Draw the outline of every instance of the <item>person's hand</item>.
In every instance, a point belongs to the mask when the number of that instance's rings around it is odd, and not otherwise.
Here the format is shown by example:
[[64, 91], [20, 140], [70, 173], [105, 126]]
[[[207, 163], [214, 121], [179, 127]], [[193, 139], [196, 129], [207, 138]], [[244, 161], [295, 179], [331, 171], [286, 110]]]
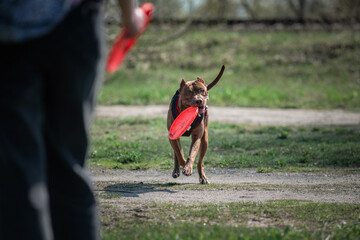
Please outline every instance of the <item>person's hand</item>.
[[128, 37], [134, 37], [140, 33], [142, 27], [143, 27], [145, 19], [145, 15], [143, 11], [135, 5], [135, 1], [131, 0], [118, 0], [119, 5], [122, 11], [122, 21], [125, 28], [127, 29], [128, 33]]
[[149, 24], [154, 8], [153, 3], [145, 3], [138, 7], [133, 6], [133, 1], [119, 0], [119, 5], [122, 10], [123, 28], [114, 43], [109, 53], [108, 60], [106, 64], [106, 68], [109, 73], [113, 73], [123, 61], [127, 53], [136, 43], [141, 34], [143, 33]]
[[131, 20], [126, 23], [124, 22], [125, 27], [128, 29], [129, 37], [133, 37], [139, 34], [144, 24], [145, 19], [145, 15], [143, 11], [139, 8], [135, 8], [132, 14], [131, 19]]

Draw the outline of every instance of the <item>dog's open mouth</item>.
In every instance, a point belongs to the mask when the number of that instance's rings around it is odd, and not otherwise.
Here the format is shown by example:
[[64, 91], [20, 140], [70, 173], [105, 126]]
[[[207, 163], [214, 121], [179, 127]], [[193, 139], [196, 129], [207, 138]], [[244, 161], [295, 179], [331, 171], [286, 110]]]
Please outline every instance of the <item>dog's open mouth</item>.
[[206, 110], [206, 105], [201, 106], [197, 105], [186, 105], [184, 106], [191, 107], [198, 107], [198, 113], [201, 114], [205, 112]]
[[198, 109], [199, 109], [199, 113], [203, 113], [205, 111], [206, 107], [204, 106], [199, 106]]

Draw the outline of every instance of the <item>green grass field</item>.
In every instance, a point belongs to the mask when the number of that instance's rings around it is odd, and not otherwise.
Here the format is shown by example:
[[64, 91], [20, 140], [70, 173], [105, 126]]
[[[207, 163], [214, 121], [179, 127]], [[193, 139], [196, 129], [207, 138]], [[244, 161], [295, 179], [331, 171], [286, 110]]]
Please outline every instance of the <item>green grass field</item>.
[[175, 204], [149, 204], [141, 206], [133, 206], [129, 205], [125, 208], [116, 208], [111, 205], [102, 206], [101, 211], [103, 215], [107, 216], [103, 221], [105, 228], [105, 239], [146, 239], [150, 240], [175, 239], [206, 239], [210, 240], [217, 239], [267, 239], [271, 240], [286, 239], [359, 239], [360, 233], [359, 220], [360, 208], [359, 204], [339, 204], [319, 203], [291, 200], [282, 200], [264, 203], [244, 202], [225, 204], [203, 204], [183, 207]]
[[[186, 206], [180, 204], [130, 203], [116, 203], [117, 199], [122, 198], [121, 194], [96, 192], [99, 199], [110, 199], [108, 204], [106, 200], [100, 204], [100, 214], [104, 239], [147, 239], [151, 240], [174, 239], [205, 239], [209, 240], [232, 239], [337, 239], [360, 239], [360, 204], [321, 203], [301, 201], [285, 200], [261, 203], [255, 202], [251, 203], [241, 202], [226, 204], [206, 204]], [[309, 171], [318, 172], [343, 170], [352, 172], [359, 171], [360, 161], [360, 126], [328, 127], [262, 127], [217, 123], [210, 123], [209, 132], [210, 145], [205, 160], [205, 167], [256, 168], [259, 173], [278, 171]], [[167, 138], [166, 119], [95, 119], [91, 135], [90, 165], [110, 168], [139, 169], [155, 168], [160, 169], [169, 169], [173, 167], [173, 153]], [[289, 186], [261, 185], [247, 185], [231, 186], [219, 184], [185, 186], [172, 183], [157, 186], [172, 191], [188, 189], [199, 191], [204, 187], [216, 190], [238, 187], [252, 191], [263, 191], [260, 189], [276, 189]], [[182, 138], [185, 155], [188, 151], [190, 138]], [[132, 183], [131, 187], [136, 187], [136, 183]], [[292, 185], [293, 191], [298, 191]]]
[[138, 45], [128, 57], [119, 71], [112, 75], [108, 75], [99, 97], [99, 104], [168, 104], [172, 96], [177, 89], [182, 77], [186, 80], [192, 80], [199, 76], [203, 77], [207, 83], [213, 80], [224, 63], [226, 71], [218, 85], [211, 91], [210, 104], [220, 106], [259, 107], [282, 108], [303, 108], [326, 109], [342, 108], [352, 110], [360, 110], [360, 32], [328, 32], [324, 31], [298, 32], [275, 31], [253, 32], [213, 29], [196, 31], [191, 29], [179, 39], [157, 46], [155, 40], [172, 33], [171, 30], [159, 30], [151, 27]]
[[[122, 198], [121, 194], [97, 192], [98, 198], [111, 200], [100, 204], [100, 213], [104, 239], [147, 239], [151, 240], [174, 239], [205, 239], [209, 240], [232, 239], [332, 239], [360, 239], [360, 204], [321, 203], [289, 200], [273, 201], [263, 203], [255, 202], [240, 202], [228, 204], [205, 204], [185, 206], [178, 204], [143, 203], [122, 203], [120, 208], [115, 199]], [[360, 161], [360, 133], [359, 126], [332, 127], [258, 127], [232, 124], [210, 123], [210, 145], [205, 160], [205, 167], [228, 167], [232, 168], [255, 167], [259, 173], [278, 171], [312, 171], [317, 172], [342, 170], [349, 171], [359, 171]], [[110, 168], [139, 169], [155, 168], [160, 169], [168, 169], [173, 167], [173, 153], [167, 138], [166, 119], [130, 119], [120, 120], [96, 119], [91, 134], [90, 165]], [[274, 185], [248, 185], [230, 186], [219, 184], [184, 186], [172, 183], [157, 186], [169, 190], [189, 189], [200, 191], [204, 187], [216, 190], [237, 187], [258, 191], [262, 188], [267, 189], [280, 188]], [[185, 155], [188, 151], [189, 138], [182, 138]], [[136, 188], [136, 182], [130, 185]]]
[[[209, 147], [204, 163], [208, 167], [223, 167], [240, 168], [249, 167], [256, 168], [260, 171], [311, 171], [323, 168], [356, 168], [360, 167], [360, 135], [359, 126], [335, 127], [257, 127], [232, 124], [210, 123], [209, 132]], [[167, 169], [172, 167], [173, 152], [167, 138], [166, 119], [156, 119], [148, 120], [136, 119], [112, 120], [96, 119], [92, 134], [92, 146], [90, 152], [90, 160], [91, 164], [113, 168], [142, 169], [154, 168]], [[181, 137], [185, 155], [189, 150], [190, 138]]]
[[[104, 105], [117, 104], [135, 105], [154, 104], [168, 104], [182, 78], [189, 81], [201, 75], [208, 84], [216, 76], [222, 64], [226, 65], [226, 70], [220, 82], [211, 92], [209, 105], [222, 106], [286, 108], [331, 109], [340, 108], [353, 111], [360, 111], [360, 32], [350, 32], [304, 31], [300, 32], [270, 31], [257, 32], [235, 31], [223, 29], [191, 30], [179, 38], [162, 45], [157, 45], [155, 40], [172, 34], [173, 29], [161, 30], [151, 26], [116, 74], [106, 76], [106, 81], [99, 96], [99, 103]], [[106, 201], [100, 204], [101, 221], [105, 239], [147, 239], [151, 240], [174, 239], [319, 239], [360, 239], [360, 204], [321, 203], [290, 200], [231, 203], [190, 205], [147, 203], [139, 204], [130, 202], [119, 206]], [[210, 122], [209, 133], [209, 147], [205, 160], [205, 167], [234, 168], [254, 168], [260, 173], [279, 171], [290, 172], [295, 171], [360, 171], [360, 126], [304, 127], [264, 127]], [[117, 169], [171, 169], [173, 165], [173, 152], [167, 138], [166, 119], [95, 119], [91, 134], [90, 165]], [[121, 198], [121, 194], [97, 192], [99, 198], [114, 200]], [[203, 187], [218, 189], [235, 187], [216, 184], [191, 186], [198, 191]], [[185, 156], [189, 150], [190, 138], [182, 138]], [[165, 188], [176, 190], [184, 186], [169, 183]], [[277, 186], [242, 186], [251, 189], [264, 188]]]

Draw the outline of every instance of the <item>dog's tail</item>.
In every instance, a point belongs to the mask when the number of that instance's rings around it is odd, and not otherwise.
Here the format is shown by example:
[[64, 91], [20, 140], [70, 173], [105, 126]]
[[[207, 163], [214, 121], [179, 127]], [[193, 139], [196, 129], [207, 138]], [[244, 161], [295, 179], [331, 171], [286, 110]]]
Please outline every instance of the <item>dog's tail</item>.
[[223, 73], [225, 69], [225, 66], [223, 65], [218, 75], [215, 79], [215, 80], [210, 83], [207, 87], [207, 90], [209, 90], [213, 87], [215, 86], [222, 76]]

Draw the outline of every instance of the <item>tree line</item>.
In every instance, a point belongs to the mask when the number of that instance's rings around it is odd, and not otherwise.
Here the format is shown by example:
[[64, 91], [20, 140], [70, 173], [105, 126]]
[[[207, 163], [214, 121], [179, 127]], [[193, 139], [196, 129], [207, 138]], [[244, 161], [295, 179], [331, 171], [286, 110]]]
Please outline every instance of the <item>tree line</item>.
[[[352, 19], [359, 20], [360, 14], [360, 0], [150, 0], [157, 8], [155, 18], [162, 19], [183, 19], [190, 16], [194, 19], [212, 19], [223, 20], [232, 19], [253, 20], [276, 19], [293, 19], [302, 22], [308, 20], [335, 19]], [[149, 0], [142, 0], [138, 3], [144, 2]]]

